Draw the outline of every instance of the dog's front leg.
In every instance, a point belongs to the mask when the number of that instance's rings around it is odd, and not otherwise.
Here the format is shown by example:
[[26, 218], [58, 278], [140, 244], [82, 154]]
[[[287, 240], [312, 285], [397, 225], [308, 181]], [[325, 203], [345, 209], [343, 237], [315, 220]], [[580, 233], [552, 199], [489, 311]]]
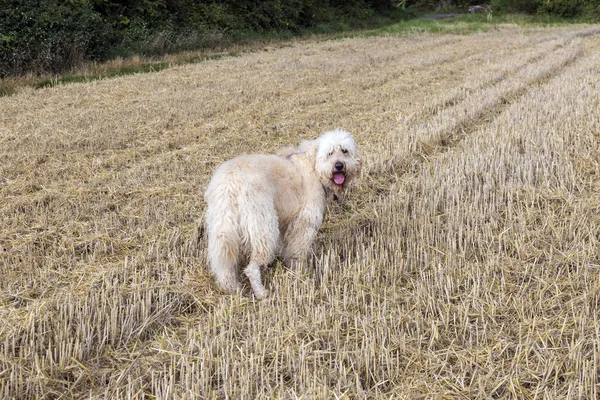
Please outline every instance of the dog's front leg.
[[287, 228], [283, 241], [283, 249], [282, 253], [286, 266], [293, 269], [297, 268], [308, 260], [308, 255], [311, 247], [316, 237], [319, 226], [321, 221], [311, 221], [304, 219], [297, 219]]

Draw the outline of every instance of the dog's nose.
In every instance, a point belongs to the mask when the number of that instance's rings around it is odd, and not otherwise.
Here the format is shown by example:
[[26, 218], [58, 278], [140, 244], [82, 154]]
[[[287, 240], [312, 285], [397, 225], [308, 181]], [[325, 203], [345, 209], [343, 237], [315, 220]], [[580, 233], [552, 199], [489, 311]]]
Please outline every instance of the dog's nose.
[[334, 166], [335, 168], [335, 170], [340, 171], [344, 169], [344, 163], [343, 163], [339, 161], [337, 162], [336, 162]]

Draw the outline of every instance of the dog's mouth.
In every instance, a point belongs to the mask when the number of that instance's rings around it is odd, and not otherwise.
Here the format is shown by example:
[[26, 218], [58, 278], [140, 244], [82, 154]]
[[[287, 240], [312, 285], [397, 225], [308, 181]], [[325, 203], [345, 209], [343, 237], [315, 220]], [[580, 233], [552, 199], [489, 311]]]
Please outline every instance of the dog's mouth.
[[334, 174], [332, 179], [335, 184], [340, 186], [344, 184], [345, 180], [345, 173], [340, 171], [332, 173]]

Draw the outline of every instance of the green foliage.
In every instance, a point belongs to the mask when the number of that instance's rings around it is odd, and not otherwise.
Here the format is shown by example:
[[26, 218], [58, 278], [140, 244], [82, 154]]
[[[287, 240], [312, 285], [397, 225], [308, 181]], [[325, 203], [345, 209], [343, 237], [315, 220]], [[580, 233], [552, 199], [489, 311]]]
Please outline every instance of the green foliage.
[[293, 33], [324, 24], [339, 23], [347, 20], [358, 21], [369, 19], [379, 12], [388, 13], [391, 3], [386, 0], [134, 0], [5, 0], [0, 10], [0, 76], [31, 71], [40, 72], [54, 72], [63, 71], [86, 60], [101, 60], [112, 57], [136, 54], [151, 55], [174, 51], [195, 49], [233, 40], [241, 34], [251, 36], [258, 33], [275, 32]]
[[57, 0], [38, 1], [34, 0], [6, 0], [0, 10], [0, 76], [28, 71], [55, 71], [67, 69], [85, 60], [100, 60], [106, 55], [107, 47], [113, 37], [112, 27], [100, 17], [86, 0], [68, 2]]
[[590, 0], [592, 1], [587, 1], [585, 5], [584, 6], [584, 14], [587, 18], [592, 20], [593, 21], [600, 21], [600, 0]]
[[459, 0], [457, 3], [459, 8], [466, 8], [470, 6], [475, 5], [487, 4], [488, 2], [489, 1], [475, 0]]
[[[465, 8], [474, 4], [486, 3], [486, 0], [412, 0], [401, 3], [401, 7], [392, 7], [391, 0], [4, 0], [0, 10], [0, 77], [27, 72], [61, 72], [88, 60], [103, 60], [117, 56], [142, 55], [157, 55], [170, 52], [216, 46], [256, 35], [276, 35], [283, 37], [310, 29], [323, 32], [361, 27], [382, 16], [399, 20], [409, 15], [412, 9], [438, 9], [440, 5]], [[491, 0], [494, 11], [550, 15], [569, 18], [585, 14], [593, 18], [600, 18], [600, 0]]]
[[558, 0], [548, 1], [540, 0], [539, 4], [537, 9], [538, 13], [555, 15], [564, 18], [571, 18], [581, 16], [584, 8], [584, 1], [580, 0]]
[[490, 4], [493, 10], [497, 12], [508, 13], [525, 13], [530, 14], [536, 12], [538, 5], [538, 0], [492, 0]]

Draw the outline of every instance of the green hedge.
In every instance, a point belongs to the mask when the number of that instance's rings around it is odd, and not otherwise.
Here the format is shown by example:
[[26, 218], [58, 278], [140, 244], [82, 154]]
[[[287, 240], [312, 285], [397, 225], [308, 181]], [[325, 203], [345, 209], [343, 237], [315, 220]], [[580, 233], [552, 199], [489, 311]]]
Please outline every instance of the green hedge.
[[389, 0], [143, 0], [4, 0], [0, 10], [0, 76], [30, 72], [60, 72], [79, 64], [85, 60], [103, 60], [114, 57], [135, 54], [149, 55], [214, 45], [225, 36], [231, 39], [242, 36], [273, 31], [294, 32], [320, 24], [347, 19], [359, 20], [387, 10], [390, 6]]
[[0, 10], [0, 77], [12, 73], [21, 73], [31, 70], [58, 71], [63, 70], [84, 60], [99, 60], [105, 57], [108, 49], [107, 45], [113, 42], [115, 37], [112, 27], [86, 1], [82, 3], [46, 0], [5, 0]]
[[[61, 72], [90, 60], [101, 61], [119, 56], [163, 54], [169, 52], [211, 47], [269, 32], [277, 32], [289, 35], [314, 27], [347, 26], [349, 20], [355, 26], [360, 26], [361, 22], [389, 13], [391, 8], [391, 0], [3, 0], [0, 9], [0, 77], [31, 72]], [[600, 18], [600, 0], [490, 0], [495, 11], [550, 14], [567, 18], [585, 16]], [[409, 6], [419, 8], [436, 8], [441, 0], [406, 0]], [[486, 3], [486, 0], [456, 0], [443, 2], [458, 7]]]

